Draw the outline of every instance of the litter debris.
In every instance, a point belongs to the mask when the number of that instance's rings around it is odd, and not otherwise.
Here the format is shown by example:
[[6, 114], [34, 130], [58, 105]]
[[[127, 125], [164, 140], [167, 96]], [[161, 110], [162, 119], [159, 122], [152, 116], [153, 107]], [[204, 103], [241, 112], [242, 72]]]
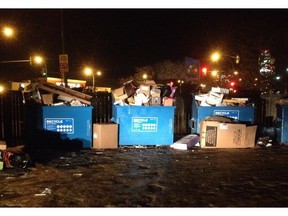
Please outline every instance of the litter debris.
[[9, 151], [4, 154], [4, 158], [5, 168], [26, 168], [31, 164], [31, 160], [29, 155], [25, 153], [19, 152], [15, 152]]
[[271, 137], [267, 136], [264, 136], [266, 137], [259, 137], [256, 143], [258, 145], [262, 147], [271, 147], [273, 144], [273, 140], [269, 138]]
[[51, 189], [47, 188], [45, 188], [45, 190], [40, 193], [34, 195], [37, 196], [42, 196], [51, 195], [52, 193]]
[[175, 142], [171, 145], [169, 146], [172, 148], [182, 150], [189, 150], [193, 148], [194, 147], [200, 147], [200, 136], [197, 134], [189, 134], [179, 140]]

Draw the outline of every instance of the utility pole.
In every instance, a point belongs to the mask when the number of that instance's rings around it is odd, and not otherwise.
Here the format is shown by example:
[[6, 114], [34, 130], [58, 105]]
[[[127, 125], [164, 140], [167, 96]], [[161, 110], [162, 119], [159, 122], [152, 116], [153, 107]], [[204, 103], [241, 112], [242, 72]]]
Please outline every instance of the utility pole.
[[[62, 51], [62, 55], [64, 55], [65, 51], [64, 36], [64, 28], [63, 15], [63, 11], [64, 10], [60, 9], [60, 14], [61, 30], [61, 39]], [[64, 87], [66, 87], [67, 83], [65, 77], [65, 73], [66, 73], [65, 71], [61, 71], [61, 70], [60, 68], [61, 78], [61, 83], [64, 83]], [[68, 65], [68, 62], [67, 63]]]

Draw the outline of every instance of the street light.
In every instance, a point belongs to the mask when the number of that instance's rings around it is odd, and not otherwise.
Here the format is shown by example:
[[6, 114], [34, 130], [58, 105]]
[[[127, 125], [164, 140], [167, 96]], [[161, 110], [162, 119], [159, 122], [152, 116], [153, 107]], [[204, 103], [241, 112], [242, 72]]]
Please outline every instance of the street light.
[[219, 52], [214, 52], [211, 56], [211, 60], [214, 62], [218, 62], [221, 56]]
[[[92, 76], [93, 86], [93, 92], [95, 92], [95, 74], [92, 68], [88, 67], [85, 67], [84, 69], [84, 73], [89, 76]], [[97, 76], [101, 76], [102, 72], [101, 74], [101, 71], [97, 71], [96, 74]]]
[[28, 59], [16, 60], [1, 61], [0, 64], [13, 63], [24, 63], [29, 62], [31, 66], [32, 65], [43, 65], [42, 72], [42, 76], [48, 77], [47, 76], [47, 66], [45, 62], [43, 57], [38, 55], [34, 56], [33, 56]]
[[3, 85], [0, 85], [0, 94], [2, 94], [3, 93], [5, 89]]
[[[234, 63], [232, 62], [231, 58], [234, 59], [235, 59], [235, 63], [238, 64], [239, 64], [240, 59], [239, 55], [234, 56], [225, 54], [219, 52], [216, 52], [212, 53], [211, 57], [211, 61], [216, 63], [220, 60], [222, 56], [227, 57], [228, 57], [229, 62], [231, 63], [232, 69], [234, 71], [233, 73], [234, 75], [238, 75], [238, 72], [235, 73], [234, 67]], [[219, 68], [219, 80], [221, 85], [222, 85], [223, 79], [226, 76], [222, 74], [224, 72]]]
[[1, 30], [2, 30], [2, 35], [7, 38], [12, 38], [14, 35], [14, 29], [11, 27], [7, 26], [3, 26]]
[[0, 63], [22, 63], [29, 62], [31, 65], [36, 64], [42, 64], [44, 60], [43, 61], [43, 57], [36, 55], [37, 56], [33, 56], [28, 59], [20, 60], [15, 60], [1, 61]]
[[42, 64], [43, 62], [44, 61], [42, 56], [33, 56], [35, 57], [30, 57], [30, 61], [32, 65], [33, 63], [33, 62], [37, 64]]
[[178, 80], [177, 82], [179, 83], [180, 87], [180, 95], [182, 92], [182, 84], [184, 84], [184, 80]]
[[148, 76], [145, 72], [145, 75], [144, 73], [142, 77], [144, 81], [145, 84], [148, 77]]

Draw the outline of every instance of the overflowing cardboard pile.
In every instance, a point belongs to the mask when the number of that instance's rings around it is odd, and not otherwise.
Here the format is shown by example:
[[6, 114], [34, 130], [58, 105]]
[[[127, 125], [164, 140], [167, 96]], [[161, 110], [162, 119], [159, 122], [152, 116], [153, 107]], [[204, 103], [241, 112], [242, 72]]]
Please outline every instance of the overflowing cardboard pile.
[[226, 99], [225, 96], [227, 96], [229, 93], [229, 89], [217, 87], [212, 87], [210, 91], [206, 94], [203, 94], [195, 95], [195, 99], [198, 103], [199, 106], [227, 106], [244, 105], [247, 103], [248, 99], [249, 98], [236, 98]]
[[174, 95], [177, 88], [172, 85], [168, 85], [165, 87], [161, 84], [157, 84], [152, 80], [147, 80], [142, 83], [140, 83], [134, 80], [132, 80], [123, 84], [123, 86], [119, 88], [113, 90], [112, 93], [114, 101], [114, 105], [118, 105], [123, 106], [127, 105], [144, 106], [173, 106], [174, 102]]
[[32, 83], [24, 90], [25, 100], [33, 100], [38, 103], [40, 103], [44, 105], [55, 106], [84, 106], [91, 105], [91, 102], [92, 96], [78, 91], [53, 84], [43, 81], [36, 83]]

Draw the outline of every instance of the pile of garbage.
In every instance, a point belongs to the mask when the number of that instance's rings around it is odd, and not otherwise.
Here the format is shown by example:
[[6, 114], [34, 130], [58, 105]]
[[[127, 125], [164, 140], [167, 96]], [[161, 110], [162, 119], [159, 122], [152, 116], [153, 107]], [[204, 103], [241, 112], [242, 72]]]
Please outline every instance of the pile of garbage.
[[30, 157], [28, 154], [20, 152], [6, 151], [4, 151], [0, 150], [0, 171], [9, 168], [26, 168], [32, 164]]
[[124, 83], [123, 86], [113, 90], [112, 93], [114, 102], [113, 103], [114, 105], [127, 106], [125, 105], [144, 106], [173, 106], [175, 101], [175, 94], [177, 87], [173, 85], [173, 82], [169, 83], [165, 86], [162, 84], [156, 84], [154, 80], [147, 80], [141, 83], [134, 80], [129, 81]]
[[23, 92], [25, 101], [32, 101], [48, 106], [87, 106], [91, 105], [91, 102], [92, 96], [69, 88], [67, 88], [50, 83], [45, 81], [41, 81], [41, 82], [32, 83], [25, 88]]
[[229, 93], [229, 89], [225, 88], [216, 87], [212, 87], [210, 91], [208, 93], [204, 94], [195, 95], [195, 99], [197, 103], [198, 106], [240, 106], [245, 105], [249, 102], [249, 98], [236, 98], [226, 99], [226, 97]]

